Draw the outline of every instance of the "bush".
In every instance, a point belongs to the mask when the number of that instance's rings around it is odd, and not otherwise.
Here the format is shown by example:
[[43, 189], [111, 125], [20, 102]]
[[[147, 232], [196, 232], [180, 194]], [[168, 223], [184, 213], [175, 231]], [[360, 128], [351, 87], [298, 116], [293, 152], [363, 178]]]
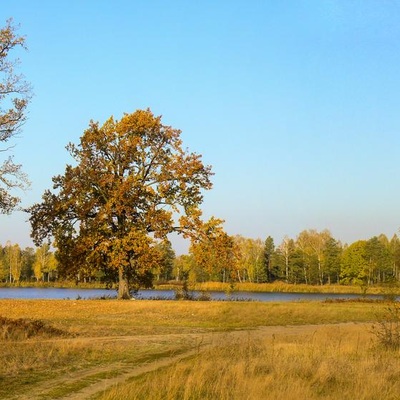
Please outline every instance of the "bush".
[[55, 336], [69, 336], [69, 334], [65, 332], [53, 327], [46, 324], [40, 320], [18, 319], [11, 319], [0, 316], [0, 340], [24, 340], [36, 336], [54, 337]]
[[378, 321], [372, 326], [372, 332], [375, 336], [380, 344], [387, 349], [400, 349], [400, 304], [396, 302], [393, 302], [386, 308], [384, 314], [380, 316]]
[[187, 280], [184, 280], [183, 283], [182, 287], [180, 288], [175, 289], [175, 299], [178, 300], [193, 300], [194, 298], [193, 294], [191, 293], [189, 289], [189, 285]]
[[211, 301], [211, 294], [206, 292], [207, 291], [202, 291], [198, 297], [197, 298], [198, 301]]

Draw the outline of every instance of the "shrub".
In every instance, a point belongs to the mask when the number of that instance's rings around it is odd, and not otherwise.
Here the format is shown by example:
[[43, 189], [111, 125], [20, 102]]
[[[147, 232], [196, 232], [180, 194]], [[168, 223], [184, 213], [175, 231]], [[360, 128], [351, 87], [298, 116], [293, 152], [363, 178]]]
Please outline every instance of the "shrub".
[[371, 332], [374, 334], [380, 344], [384, 347], [388, 349], [400, 349], [400, 303], [394, 302], [386, 307], [384, 314], [380, 316], [377, 322], [373, 324]]
[[44, 322], [40, 320], [18, 319], [11, 319], [0, 316], [0, 339], [5, 340], [22, 340], [30, 338], [36, 336], [44, 336], [48, 337], [57, 336], [63, 336], [68, 335], [67, 333], [44, 323]]
[[190, 292], [189, 287], [188, 281], [185, 279], [181, 288], [179, 288], [175, 289], [175, 299], [178, 300], [193, 300], [194, 298], [193, 294]]

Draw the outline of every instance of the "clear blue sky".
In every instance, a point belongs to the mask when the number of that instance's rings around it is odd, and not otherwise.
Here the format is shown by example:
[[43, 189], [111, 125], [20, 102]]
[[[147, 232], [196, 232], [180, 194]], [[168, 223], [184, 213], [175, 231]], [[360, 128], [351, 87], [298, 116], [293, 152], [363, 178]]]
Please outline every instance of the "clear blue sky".
[[[51, 1], [18, 0], [2, 2], [0, 13], [2, 27], [9, 16], [21, 25], [19, 33], [26, 35], [29, 52], [21, 54], [21, 71], [33, 85], [35, 95], [29, 109], [29, 118], [13, 152], [32, 182], [31, 191], [22, 194], [24, 207], [39, 202], [44, 189], [51, 187], [51, 177], [64, 172], [65, 164], [71, 161], [64, 145], [71, 141], [76, 143], [91, 119], [103, 122], [111, 115], [119, 119], [123, 113], [150, 107], [155, 114], [163, 116], [163, 122], [181, 130], [184, 143], [191, 151], [199, 152], [215, 172], [213, 189], [206, 194], [203, 207], [205, 216], [223, 217], [227, 233], [265, 239], [270, 234], [278, 245], [284, 234], [294, 238], [303, 229], [329, 229], [336, 238], [348, 243], [383, 233], [392, 236], [400, 226], [400, 44], [400, 2], [383, 0], [247, 1], [144, 1], [65, 0]], [[10, 216], [0, 215], [0, 244], [10, 240], [24, 246], [31, 244], [27, 216], [18, 212]]]

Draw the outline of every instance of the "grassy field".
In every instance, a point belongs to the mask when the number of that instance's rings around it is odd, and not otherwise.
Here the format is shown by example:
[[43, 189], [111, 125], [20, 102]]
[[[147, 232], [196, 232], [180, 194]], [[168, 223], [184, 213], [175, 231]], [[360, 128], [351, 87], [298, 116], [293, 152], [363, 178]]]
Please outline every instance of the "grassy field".
[[222, 399], [355, 399], [398, 399], [400, 391], [400, 351], [381, 348], [371, 330], [371, 322], [382, 319], [388, 304], [380, 303], [331, 303], [309, 302], [284, 303], [228, 302], [59, 300], [0, 300], [2, 323], [0, 334], [0, 398], [5, 399]]

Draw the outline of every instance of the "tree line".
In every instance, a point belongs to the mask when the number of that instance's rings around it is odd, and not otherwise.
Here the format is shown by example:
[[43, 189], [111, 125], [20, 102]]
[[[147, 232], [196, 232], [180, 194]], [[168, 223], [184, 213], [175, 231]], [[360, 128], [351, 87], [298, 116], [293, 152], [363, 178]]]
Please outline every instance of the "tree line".
[[12, 283], [16, 284], [20, 282], [48, 282], [57, 280], [58, 276], [58, 264], [54, 252], [50, 250], [50, 246], [46, 244], [36, 248], [30, 247], [22, 248], [17, 244], [13, 244], [9, 241], [3, 246], [0, 245], [0, 281], [4, 283]]
[[[244, 237], [240, 235], [232, 236], [227, 235], [218, 224], [214, 224], [213, 228], [209, 226], [204, 229], [209, 229], [208, 236], [201, 241], [192, 241], [188, 254], [176, 256], [171, 244], [168, 240], [159, 241], [153, 248], [153, 257], [146, 267], [150, 274], [154, 283], [177, 281], [208, 282], [206, 281], [232, 282], [270, 283], [280, 281], [292, 284], [326, 285], [333, 284], [369, 286], [374, 285], [397, 284], [400, 280], [400, 239], [395, 233], [390, 239], [384, 234], [365, 240], [358, 240], [350, 244], [343, 244], [332, 236], [328, 230], [319, 231], [311, 229], [302, 231], [294, 239], [286, 236], [277, 246], [270, 235], [264, 240]], [[62, 267], [47, 243], [35, 249], [28, 247], [22, 250], [18, 244], [8, 243], [0, 249], [0, 278], [1, 282], [38, 281], [46, 282], [59, 280]], [[77, 282], [107, 282], [106, 274], [98, 271], [81, 270], [71, 278]]]
[[350, 244], [343, 244], [332, 236], [329, 230], [318, 231], [313, 229], [301, 231], [295, 239], [285, 236], [277, 246], [270, 235], [265, 240], [248, 238], [241, 236], [229, 236], [221, 231], [209, 239], [206, 243], [200, 242], [192, 244], [189, 255], [179, 256], [175, 262], [177, 278], [180, 271], [187, 271], [193, 280], [198, 281], [217, 280], [223, 282], [231, 281], [256, 283], [282, 281], [293, 284], [325, 285], [330, 284], [354, 284], [363, 286], [387, 284], [392, 284], [400, 281], [400, 240], [396, 233], [390, 239], [384, 234], [365, 240], [358, 240]]

